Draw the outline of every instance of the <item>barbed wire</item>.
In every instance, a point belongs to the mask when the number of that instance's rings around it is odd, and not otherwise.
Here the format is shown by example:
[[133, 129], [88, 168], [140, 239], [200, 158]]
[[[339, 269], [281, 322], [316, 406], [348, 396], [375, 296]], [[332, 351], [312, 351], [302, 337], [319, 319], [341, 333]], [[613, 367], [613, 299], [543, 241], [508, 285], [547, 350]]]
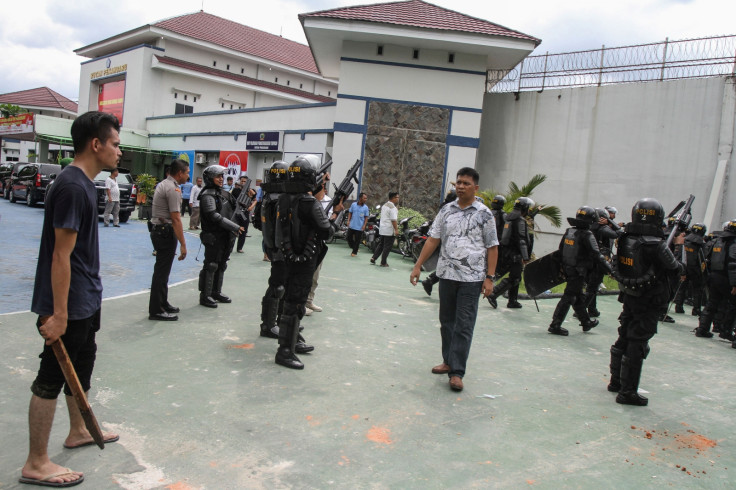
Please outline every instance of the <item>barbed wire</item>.
[[736, 35], [730, 35], [674, 41], [666, 40], [662, 42], [591, 50], [529, 56], [511, 70], [489, 69], [487, 75], [487, 92], [502, 93], [570, 87], [710, 77], [736, 74]]

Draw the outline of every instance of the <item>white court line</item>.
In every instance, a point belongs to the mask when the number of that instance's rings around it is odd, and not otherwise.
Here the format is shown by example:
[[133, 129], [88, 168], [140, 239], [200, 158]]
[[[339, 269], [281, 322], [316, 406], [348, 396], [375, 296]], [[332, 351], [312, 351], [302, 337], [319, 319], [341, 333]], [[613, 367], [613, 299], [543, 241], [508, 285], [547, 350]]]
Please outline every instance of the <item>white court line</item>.
[[[106, 301], [124, 298], [138, 295], [150, 293], [150, 288], [136, 292], [121, 295], [107, 298], [103, 298], [102, 302]], [[169, 284], [169, 287], [173, 287], [195, 281], [199, 278], [193, 278], [189, 279], [177, 282], [178, 283]], [[24, 310], [20, 311], [4, 313], [0, 313], [0, 317], [4, 316], [15, 315], [19, 314], [30, 313], [30, 310]]]

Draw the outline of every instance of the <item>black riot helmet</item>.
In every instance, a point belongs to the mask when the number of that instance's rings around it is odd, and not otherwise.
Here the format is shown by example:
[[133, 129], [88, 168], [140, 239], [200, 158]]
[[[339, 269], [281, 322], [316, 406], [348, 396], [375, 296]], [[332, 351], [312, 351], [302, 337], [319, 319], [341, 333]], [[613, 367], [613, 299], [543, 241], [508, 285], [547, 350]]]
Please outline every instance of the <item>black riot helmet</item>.
[[533, 200], [527, 197], [521, 197], [516, 199], [514, 203], [513, 209], [521, 211], [522, 215], [526, 215], [530, 208], [534, 207], [535, 204]]
[[694, 223], [691, 228], [691, 232], [702, 237], [706, 234], [707, 230], [706, 226], [702, 223]]
[[584, 224], [590, 225], [597, 221], [598, 217], [597, 210], [589, 206], [581, 206], [576, 212], [575, 219]]
[[215, 187], [214, 178], [220, 176], [224, 176], [226, 169], [219, 165], [211, 165], [204, 170], [202, 175], [205, 187]]
[[731, 219], [731, 220], [725, 223], [723, 231], [731, 232], [732, 233], [736, 233], [736, 219]]
[[494, 196], [491, 202], [491, 209], [498, 210], [502, 210], [505, 204], [506, 200], [504, 196], [502, 195], [498, 195]]
[[613, 206], [605, 206], [606, 211], [608, 211], [610, 219], [614, 219], [615, 217], [618, 213], [617, 209]]
[[595, 209], [596, 215], [596, 221], [601, 218], [610, 219], [610, 215], [607, 209], [603, 208], [597, 208]]
[[298, 156], [288, 168], [288, 180], [289, 182], [297, 192], [310, 192], [316, 187], [318, 170], [317, 166], [308, 159], [303, 156]]
[[663, 221], [664, 215], [664, 209], [659, 201], [653, 198], [644, 198], [637, 202], [632, 209], [632, 223], [638, 224], [653, 225], [660, 226]]
[[289, 164], [284, 161], [280, 160], [274, 162], [269, 169], [264, 172], [264, 178], [263, 182], [267, 184], [281, 184], [286, 183]]

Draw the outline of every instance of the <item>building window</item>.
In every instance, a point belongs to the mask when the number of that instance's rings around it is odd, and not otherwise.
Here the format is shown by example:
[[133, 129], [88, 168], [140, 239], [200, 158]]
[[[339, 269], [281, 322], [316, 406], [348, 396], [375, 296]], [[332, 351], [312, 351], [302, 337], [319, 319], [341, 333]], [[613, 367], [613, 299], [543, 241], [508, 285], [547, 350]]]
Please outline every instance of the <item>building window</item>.
[[193, 113], [193, 106], [181, 104], [177, 103], [175, 106], [175, 114], [188, 114]]
[[453, 53], [449, 53], [448, 58], [448, 62], [450, 63], [454, 63], [455, 54]]
[[226, 70], [228, 70], [229, 72], [230, 66], [228, 63], [226, 66]]
[[233, 108], [233, 106], [231, 103], [230, 105], [230, 110], [234, 109]]
[[221, 108], [224, 108], [225, 105], [223, 104], [225, 103], [221, 103]]
[[184, 100], [188, 100], [188, 95], [186, 94], [184, 94]]
[[175, 99], [178, 98], [178, 92], [177, 94], [175, 91], [174, 96]]
[[193, 102], [196, 102], [197, 101], [197, 97], [195, 95], [193, 98]]
[[244, 74], [244, 68], [241, 68], [241, 74]]
[[216, 61], [213, 61], [213, 67], [216, 67]]
[[278, 77], [275, 77], [275, 83], [278, 83]]
[[301, 83], [300, 82], [299, 88], [302, 89], [303, 88], [303, 84]]
[[377, 55], [382, 56], [383, 54], [383, 48], [385, 48], [381, 45], [378, 45], [377, 50]]
[[419, 57], [419, 51], [418, 49], [414, 49], [413, 52], [413, 59], [418, 59]]
[[287, 80], [287, 86], [290, 86], [290, 82], [291, 81]]
[[331, 96], [331, 91], [328, 91], [328, 96]]

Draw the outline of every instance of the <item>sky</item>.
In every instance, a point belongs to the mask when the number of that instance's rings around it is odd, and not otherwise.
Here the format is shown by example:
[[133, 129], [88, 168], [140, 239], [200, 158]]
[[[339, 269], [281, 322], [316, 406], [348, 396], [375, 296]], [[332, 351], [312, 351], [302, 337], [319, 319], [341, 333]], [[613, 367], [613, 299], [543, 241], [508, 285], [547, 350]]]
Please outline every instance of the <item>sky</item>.
[[[365, 0], [177, 0], [125, 0], [117, 2], [101, 2], [97, 0], [2, 0], [0, 4], [0, 94], [46, 86], [73, 100], [78, 100], [80, 63], [86, 59], [75, 55], [73, 50], [101, 40], [167, 18], [201, 10], [305, 44], [306, 40], [297, 14], [372, 2]], [[431, 0], [434, 4], [505, 26], [542, 39], [542, 43], [533, 54], [555, 53], [656, 42], [666, 39], [676, 40], [736, 33], [736, 0], [506, 0]]]

